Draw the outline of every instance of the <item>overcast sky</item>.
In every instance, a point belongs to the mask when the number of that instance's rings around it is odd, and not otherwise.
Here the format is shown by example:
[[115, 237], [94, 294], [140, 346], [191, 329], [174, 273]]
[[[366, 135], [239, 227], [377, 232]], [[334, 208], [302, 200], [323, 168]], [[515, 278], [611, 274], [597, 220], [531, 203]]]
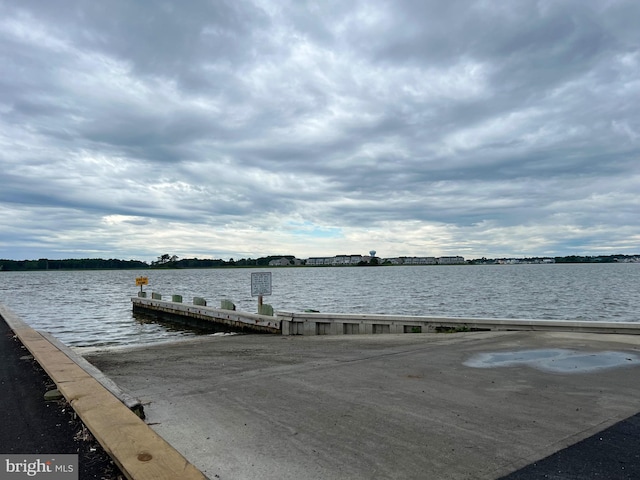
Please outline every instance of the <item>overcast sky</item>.
[[640, 253], [640, 3], [636, 0], [463, 1], [457, 0], [271, 1], [0, 0], [0, 259], [95, 257], [152, 260], [165, 253], [184, 258], [254, 258], [271, 254], [290, 254], [299, 257], [365, 254], [374, 248], [380, 257], [461, 255], [466, 258]]

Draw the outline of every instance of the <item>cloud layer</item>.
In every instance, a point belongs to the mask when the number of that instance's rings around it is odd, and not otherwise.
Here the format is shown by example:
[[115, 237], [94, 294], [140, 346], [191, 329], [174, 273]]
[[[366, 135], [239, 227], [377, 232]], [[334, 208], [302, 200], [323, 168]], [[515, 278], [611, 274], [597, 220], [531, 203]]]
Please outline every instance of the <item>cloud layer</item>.
[[270, 2], [257, 0], [164, 2], [0, 1], [0, 170], [0, 258], [37, 258], [106, 257], [152, 259], [165, 252], [184, 257], [252, 257], [281, 253], [301, 257], [377, 251], [380, 256], [412, 255], [515, 256], [632, 253], [640, 252], [640, 39], [638, 1], [528, 1], [518, 2], [452, 1]]

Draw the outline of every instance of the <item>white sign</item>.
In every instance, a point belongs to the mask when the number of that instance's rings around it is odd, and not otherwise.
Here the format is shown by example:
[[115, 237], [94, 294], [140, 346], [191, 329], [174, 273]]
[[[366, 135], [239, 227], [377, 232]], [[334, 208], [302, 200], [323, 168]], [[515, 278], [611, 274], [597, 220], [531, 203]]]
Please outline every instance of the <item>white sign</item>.
[[271, 272], [259, 272], [255, 273], [251, 273], [251, 296], [272, 295], [272, 281]]

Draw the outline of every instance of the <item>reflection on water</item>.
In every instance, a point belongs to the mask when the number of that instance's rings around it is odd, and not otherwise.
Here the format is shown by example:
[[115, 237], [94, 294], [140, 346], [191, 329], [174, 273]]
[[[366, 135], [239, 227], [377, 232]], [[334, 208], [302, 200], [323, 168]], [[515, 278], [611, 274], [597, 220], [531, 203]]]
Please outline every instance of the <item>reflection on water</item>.
[[[139, 324], [149, 324], [155, 326], [163, 326], [168, 332], [178, 336], [210, 335], [213, 333], [217, 333], [240, 334], [233, 329], [227, 326], [211, 322], [206, 329], [193, 325], [186, 325], [176, 322], [170, 322], [158, 317], [157, 315], [136, 312], [132, 315]], [[186, 320], [181, 318], [180, 321]]]
[[181, 325], [177, 323], [164, 321], [156, 316], [137, 312], [131, 314], [137, 323], [144, 328], [148, 325], [155, 327], [156, 325], [160, 325], [168, 331], [178, 336], [182, 335], [189, 336], [210, 334], [212, 330], [201, 329], [200, 328]]
[[[278, 311], [300, 311], [312, 309], [324, 312], [414, 315], [483, 318], [520, 318], [599, 321], [637, 321], [640, 308], [640, 264], [609, 264], [559, 265], [379, 267], [373, 268], [272, 268], [273, 294], [263, 299]], [[42, 272], [0, 272], [0, 301], [35, 328], [48, 331], [68, 345], [81, 346], [146, 344], [196, 334], [189, 330], [172, 329], [154, 322], [140, 322], [133, 316], [130, 297], [137, 295], [135, 279], [141, 271], [46, 271]], [[144, 290], [160, 292], [167, 299], [173, 294], [182, 295], [186, 304], [196, 296], [206, 298], [209, 305], [219, 306], [222, 299], [231, 299], [239, 310], [257, 312], [257, 301], [250, 293], [250, 274], [259, 269], [208, 269], [204, 270], [152, 270], [141, 272], [149, 278], [149, 286]]]

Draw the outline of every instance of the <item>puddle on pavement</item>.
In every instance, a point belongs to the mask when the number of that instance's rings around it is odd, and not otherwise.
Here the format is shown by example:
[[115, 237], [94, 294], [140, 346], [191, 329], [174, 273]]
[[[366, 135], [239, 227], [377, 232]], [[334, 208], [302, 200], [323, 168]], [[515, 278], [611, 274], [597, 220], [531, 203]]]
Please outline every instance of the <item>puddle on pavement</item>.
[[585, 373], [626, 366], [635, 366], [640, 365], [640, 356], [625, 352], [608, 351], [600, 352], [588, 352], [565, 349], [536, 349], [534, 350], [506, 351], [477, 354], [465, 362], [464, 365], [476, 368], [488, 368], [517, 366], [522, 365], [553, 373]]

